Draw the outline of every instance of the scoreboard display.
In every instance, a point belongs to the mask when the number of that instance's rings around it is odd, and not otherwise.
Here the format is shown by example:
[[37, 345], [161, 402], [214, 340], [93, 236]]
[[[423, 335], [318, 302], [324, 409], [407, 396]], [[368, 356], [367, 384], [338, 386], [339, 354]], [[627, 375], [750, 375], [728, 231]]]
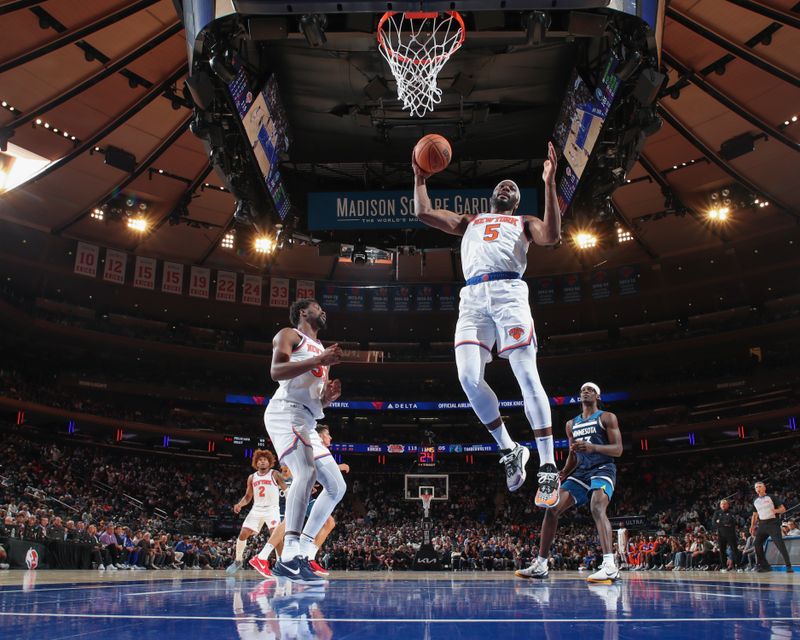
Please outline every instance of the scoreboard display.
[[436, 463], [436, 448], [433, 446], [421, 446], [418, 456], [418, 466], [425, 467], [434, 467]]

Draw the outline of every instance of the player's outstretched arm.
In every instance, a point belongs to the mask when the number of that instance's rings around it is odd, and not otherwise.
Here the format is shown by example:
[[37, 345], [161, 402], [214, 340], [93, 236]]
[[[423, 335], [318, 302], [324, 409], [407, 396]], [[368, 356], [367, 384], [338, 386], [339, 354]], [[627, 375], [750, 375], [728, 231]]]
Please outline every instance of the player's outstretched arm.
[[433, 209], [427, 191], [426, 180], [430, 175], [422, 171], [415, 161], [412, 154], [412, 166], [414, 173], [414, 214], [420, 221], [429, 226], [454, 235], [463, 235], [472, 216], [468, 215], [460, 215], [445, 209]]
[[557, 164], [557, 156], [553, 144], [548, 142], [548, 158], [544, 163], [542, 176], [545, 190], [545, 210], [543, 220], [532, 216], [527, 218], [528, 231], [535, 244], [545, 246], [557, 244], [561, 236], [561, 216], [558, 202], [555, 179]]
[[338, 344], [332, 345], [324, 350], [322, 354], [305, 360], [292, 362], [291, 357], [292, 351], [299, 343], [301, 339], [296, 332], [286, 327], [277, 333], [273, 340], [273, 353], [270, 374], [273, 381], [287, 380], [298, 376], [320, 366], [327, 366], [335, 364], [341, 361], [342, 351]]

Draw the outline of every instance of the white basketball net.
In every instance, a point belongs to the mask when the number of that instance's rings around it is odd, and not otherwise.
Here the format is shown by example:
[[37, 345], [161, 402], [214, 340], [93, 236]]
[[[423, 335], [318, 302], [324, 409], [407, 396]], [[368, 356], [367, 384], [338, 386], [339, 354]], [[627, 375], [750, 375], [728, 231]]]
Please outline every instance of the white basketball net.
[[463, 43], [465, 31], [463, 20], [457, 12], [451, 11], [442, 14], [431, 12], [386, 12], [378, 25], [379, 52], [387, 61], [396, 80], [398, 99], [403, 101], [403, 109], [408, 109], [412, 116], [422, 117], [441, 101], [442, 91], [437, 85], [438, 74], [450, 57]]
[[432, 494], [424, 494], [420, 496], [422, 503], [425, 517], [427, 517], [429, 514], [430, 507], [433, 496]]

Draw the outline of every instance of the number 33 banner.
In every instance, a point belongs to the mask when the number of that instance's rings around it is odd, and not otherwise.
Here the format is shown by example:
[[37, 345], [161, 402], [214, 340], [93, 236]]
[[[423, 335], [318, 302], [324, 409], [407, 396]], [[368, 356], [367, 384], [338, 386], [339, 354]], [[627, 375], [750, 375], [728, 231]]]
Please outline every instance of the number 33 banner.
[[269, 305], [272, 307], [289, 307], [289, 279], [273, 277], [270, 281], [270, 296]]

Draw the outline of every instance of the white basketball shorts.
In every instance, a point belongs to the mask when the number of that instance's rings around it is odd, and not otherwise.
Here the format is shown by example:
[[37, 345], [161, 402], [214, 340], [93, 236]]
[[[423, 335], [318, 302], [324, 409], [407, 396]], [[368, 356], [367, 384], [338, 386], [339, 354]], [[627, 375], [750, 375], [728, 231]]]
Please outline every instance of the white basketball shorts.
[[459, 316], [455, 332], [455, 347], [466, 344], [474, 344], [480, 347], [484, 361], [489, 362], [492, 358], [492, 349], [497, 343], [497, 353], [499, 357], [506, 358], [516, 349], [531, 346], [537, 348], [536, 338], [529, 300], [528, 286], [523, 280], [511, 279], [484, 282], [462, 287], [460, 294]]
[[332, 455], [329, 449], [323, 445], [321, 438], [314, 428], [310, 434], [310, 439], [313, 451], [315, 461], [325, 458]]
[[251, 509], [243, 523], [243, 527], [254, 531], [257, 533], [261, 531], [262, 527], [266, 525], [269, 530], [273, 529], [280, 523], [281, 519], [278, 505], [271, 508], [263, 510]]
[[301, 404], [283, 400], [274, 400], [269, 403], [264, 415], [265, 426], [277, 454], [279, 462], [288, 453], [298, 446], [312, 447], [311, 441], [312, 433], [316, 435], [314, 430], [316, 422], [311, 412]]

